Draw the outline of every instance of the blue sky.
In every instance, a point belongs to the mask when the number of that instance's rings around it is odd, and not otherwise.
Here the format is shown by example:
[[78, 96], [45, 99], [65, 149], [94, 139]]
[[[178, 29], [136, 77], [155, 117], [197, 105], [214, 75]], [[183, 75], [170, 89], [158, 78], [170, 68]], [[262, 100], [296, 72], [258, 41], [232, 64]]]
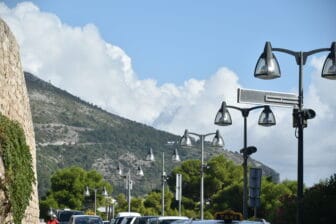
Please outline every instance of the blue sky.
[[[269, 1], [264, 0], [248, 1], [190, 1], [64, 1], [39, 0], [29, 3], [22, 1], [3, 1], [0, 5], [0, 17], [6, 21], [11, 28], [20, 45], [23, 69], [111, 112], [176, 134], [182, 134], [185, 127], [195, 132], [203, 133], [219, 129], [224, 136], [227, 150], [238, 151], [242, 145], [242, 119], [239, 113], [232, 112], [234, 125], [224, 128], [213, 125], [214, 117], [222, 101], [239, 106], [244, 106], [236, 103], [236, 88], [256, 89], [296, 93], [298, 82], [298, 68], [292, 56], [276, 53], [282, 72], [282, 78], [270, 81], [260, 80], [253, 77], [254, 66], [264, 47], [265, 41], [271, 41], [273, 47], [285, 48], [297, 51], [308, 51], [313, 49], [330, 47], [331, 43], [336, 40], [335, 15], [336, 2], [332, 0]], [[336, 136], [335, 129], [332, 124], [336, 122], [334, 112], [336, 108], [335, 81], [320, 79], [321, 66], [327, 53], [310, 56], [304, 70], [305, 106], [316, 109], [317, 115], [305, 131], [305, 182], [310, 185], [330, 176], [336, 169], [336, 153], [334, 149]], [[273, 108], [277, 118], [277, 126], [267, 129], [256, 126], [256, 121], [259, 113], [252, 113], [249, 120], [248, 143], [258, 147], [258, 153], [254, 157], [279, 171], [282, 179], [296, 179], [296, 141], [291, 123], [291, 110], [287, 108]]]
[[[253, 77], [253, 69], [266, 41], [271, 41], [273, 46], [300, 51], [306, 51], [317, 48], [330, 46], [331, 42], [335, 40], [336, 32], [334, 28], [336, 2], [332, 0], [319, 1], [315, 0], [283, 1], [262, 0], [252, 1], [241, 0], [235, 1], [223, 1], [219, 0], [207, 1], [154, 1], [102, 1], [98, 3], [94, 1], [66, 0], [38, 0], [33, 2], [43, 11], [54, 13], [65, 23], [74, 26], [83, 26], [89, 23], [93, 23], [98, 27], [103, 39], [122, 48], [126, 53], [132, 57], [133, 68], [140, 78], [152, 78], [161, 83], [171, 82], [180, 84], [190, 78], [204, 79], [223, 65], [227, 65], [242, 76], [242, 82], [262, 87], [266, 85]], [[296, 67], [292, 58], [286, 56], [281, 62], [282, 70], [295, 72]], [[15, 6], [18, 1], [3, 1], [8, 5]], [[277, 85], [282, 84], [282, 80], [277, 80]]]

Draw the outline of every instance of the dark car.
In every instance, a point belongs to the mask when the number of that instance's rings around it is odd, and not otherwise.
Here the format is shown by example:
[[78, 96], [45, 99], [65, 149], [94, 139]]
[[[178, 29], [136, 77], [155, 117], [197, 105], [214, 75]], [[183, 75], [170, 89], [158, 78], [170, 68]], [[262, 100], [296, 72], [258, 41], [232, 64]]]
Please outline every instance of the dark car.
[[99, 216], [95, 215], [72, 215], [68, 223], [69, 224], [103, 224], [103, 220]]
[[63, 210], [58, 210], [56, 214], [57, 218], [60, 223], [61, 224], [68, 224], [69, 221], [72, 215], [83, 215], [84, 213], [83, 211], [73, 210], [65, 209]]

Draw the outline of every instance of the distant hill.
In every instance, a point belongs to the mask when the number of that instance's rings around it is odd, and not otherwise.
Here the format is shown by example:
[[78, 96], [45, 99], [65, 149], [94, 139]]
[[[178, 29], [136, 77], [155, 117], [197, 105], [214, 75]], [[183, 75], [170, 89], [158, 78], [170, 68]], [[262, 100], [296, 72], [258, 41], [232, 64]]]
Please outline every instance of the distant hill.
[[[125, 173], [129, 169], [135, 182], [132, 193], [136, 195], [144, 194], [160, 186], [162, 168], [162, 152], [165, 152], [165, 167], [168, 172], [175, 165], [169, 159], [175, 146], [168, 145], [167, 141], [178, 141], [179, 136], [124, 118], [108, 112], [44, 81], [29, 73], [25, 72], [25, 76], [31, 107], [34, 126], [37, 150], [37, 165], [39, 196], [44, 196], [50, 185], [50, 175], [58, 169], [71, 166], [79, 166], [85, 169], [97, 169], [114, 187], [114, 195], [124, 192], [124, 186], [123, 179], [118, 176], [116, 172], [118, 164], [124, 167]], [[230, 159], [238, 164], [242, 164], [242, 157], [239, 153], [212, 148], [204, 150], [206, 158], [223, 153]], [[189, 149], [179, 149], [179, 154], [183, 160], [200, 158], [200, 149], [196, 147]], [[278, 181], [279, 176], [277, 172], [257, 161], [250, 161], [261, 167], [267, 176], [272, 176], [273, 180]], [[152, 148], [156, 157], [156, 162], [145, 161], [145, 157], [150, 147]], [[135, 176], [137, 165], [142, 165], [145, 175], [141, 179]]]

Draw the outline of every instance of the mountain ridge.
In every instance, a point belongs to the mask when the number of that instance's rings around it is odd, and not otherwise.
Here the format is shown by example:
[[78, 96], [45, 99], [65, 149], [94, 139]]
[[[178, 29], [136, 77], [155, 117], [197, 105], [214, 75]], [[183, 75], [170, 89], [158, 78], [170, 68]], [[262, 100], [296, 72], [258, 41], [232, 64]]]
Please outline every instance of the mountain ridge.
[[[181, 137], [119, 116], [106, 111], [71, 94], [42, 80], [30, 73], [24, 72], [32, 112], [37, 150], [37, 168], [40, 198], [45, 195], [50, 186], [50, 176], [58, 169], [73, 166], [79, 166], [85, 169], [95, 169], [103, 175], [105, 179], [114, 184], [114, 194], [124, 192], [122, 180], [116, 173], [117, 166], [122, 165], [125, 169], [136, 170], [139, 165], [144, 169], [145, 175], [142, 181], [134, 175], [134, 181], [141, 181], [139, 188], [133, 190], [136, 195], [144, 194], [155, 188], [159, 188], [161, 180], [162, 153], [171, 154], [177, 145], [168, 145], [167, 142], [176, 141]], [[222, 153], [237, 164], [241, 164], [243, 160], [239, 153], [227, 150], [211, 149], [204, 152], [206, 158]], [[279, 181], [279, 174], [271, 168], [258, 161], [250, 159], [249, 164], [262, 168], [264, 175], [271, 176], [274, 181]], [[195, 147], [188, 149], [179, 148], [179, 153], [182, 159], [198, 159], [200, 155], [199, 149]], [[144, 159], [149, 149], [153, 148], [156, 157], [156, 162], [152, 163]], [[166, 168], [169, 172], [175, 164], [170, 161], [165, 161]]]

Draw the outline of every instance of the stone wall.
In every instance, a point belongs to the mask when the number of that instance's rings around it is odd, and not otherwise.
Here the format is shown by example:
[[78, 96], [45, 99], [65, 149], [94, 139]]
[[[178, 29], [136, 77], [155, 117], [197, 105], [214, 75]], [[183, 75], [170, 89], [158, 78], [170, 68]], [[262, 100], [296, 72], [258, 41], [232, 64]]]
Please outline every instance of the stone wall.
[[[18, 121], [22, 126], [26, 136], [26, 141], [30, 148], [33, 160], [33, 167], [37, 181], [36, 172], [36, 154], [35, 139], [32, 119], [26, 85], [21, 64], [18, 45], [11, 31], [4, 21], [0, 17], [0, 112], [9, 118]], [[33, 189], [32, 198], [28, 207], [25, 213], [25, 216], [21, 223], [28, 224], [39, 224], [39, 212], [38, 201], [37, 186], [34, 184]], [[3, 170], [3, 164], [0, 162], [0, 170]], [[5, 217], [0, 217], [1, 221]], [[6, 217], [7, 221], [11, 217]]]

